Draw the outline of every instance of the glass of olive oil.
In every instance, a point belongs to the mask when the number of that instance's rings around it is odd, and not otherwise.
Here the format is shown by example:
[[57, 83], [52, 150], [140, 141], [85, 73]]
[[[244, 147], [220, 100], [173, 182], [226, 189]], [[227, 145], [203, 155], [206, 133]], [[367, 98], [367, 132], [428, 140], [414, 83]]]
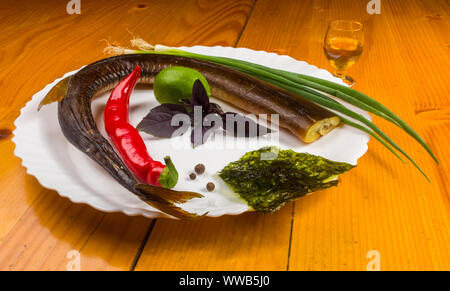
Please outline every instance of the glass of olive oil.
[[341, 78], [345, 82], [352, 87], [355, 83], [353, 78], [347, 75], [347, 69], [351, 67], [359, 58], [363, 50], [363, 43], [364, 39], [363, 30], [363, 26], [360, 22], [342, 20], [338, 20], [330, 23], [327, 30], [324, 41], [323, 46], [326, 57], [331, 65], [334, 69], [334, 76]]

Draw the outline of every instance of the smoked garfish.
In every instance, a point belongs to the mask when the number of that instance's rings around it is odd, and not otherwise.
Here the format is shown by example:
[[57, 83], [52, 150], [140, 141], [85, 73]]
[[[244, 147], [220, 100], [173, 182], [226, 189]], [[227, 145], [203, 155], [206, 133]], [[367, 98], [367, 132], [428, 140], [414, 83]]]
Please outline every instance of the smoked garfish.
[[205, 76], [211, 88], [211, 95], [246, 111], [256, 114], [279, 114], [280, 126], [287, 129], [305, 142], [311, 142], [335, 128], [341, 120], [330, 112], [306, 100], [247, 75], [229, 68], [208, 62], [179, 56], [143, 54], [117, 56], [100, 60], [85, 67], [75, 74], [64, 79], [57, 84], [42, 101], [41, 106], [58, 100], [58, 118], [63, 134], [72, 144], [99, 164], [116, 180], [127, 189], [152, 206], [170, 215], [180, 218], [194, 218], [198, 215], [188, 213], [174, 204], [181, 203], [195, 197], [202, 197], [202, 195], [194, 192], [182, 192], [149, 185], [139, 184], [112, 147], [108, 140], [103, 137], [97, 127], [91, 112], [91, 102], [94, 96], [114, 88], [122, 79], [131, 73], [136, 66], [140, 66], [142, 70], [141, 76], [138, 83], [152, 84], [157, 73], [163, 69], [172, 66], [183, 66], [195, 69]]

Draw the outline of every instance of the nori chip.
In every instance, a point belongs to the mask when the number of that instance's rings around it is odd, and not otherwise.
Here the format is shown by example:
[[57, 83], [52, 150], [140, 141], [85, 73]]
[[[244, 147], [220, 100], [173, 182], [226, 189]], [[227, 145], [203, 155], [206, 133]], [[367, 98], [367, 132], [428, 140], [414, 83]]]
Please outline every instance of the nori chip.
[[266, 213], [274, 212], [288, 202], [312, 192], [336, 186], [338, 182], [335, 177], [355, 167], [350, 164], [340, 162], [336, 162], [317, 156], [306, 153], [298, 153], [291, 150], [281, 150], [275, 147], [265, 147], [258, 150], [249, 152], [242, 156], [238, 161], [232, 162], [219, 172], [219, 176], [256, 211]]

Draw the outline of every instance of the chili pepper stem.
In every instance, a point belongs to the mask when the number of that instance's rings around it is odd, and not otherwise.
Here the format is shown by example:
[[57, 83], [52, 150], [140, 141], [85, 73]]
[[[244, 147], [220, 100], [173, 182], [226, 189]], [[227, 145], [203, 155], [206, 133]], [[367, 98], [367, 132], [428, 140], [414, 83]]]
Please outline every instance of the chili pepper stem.
[[178, 173], [174, 165], [169, 156], [165, 156], [164, 159], [166, 166], [160, 175], [158, 180], [161, 185], [162, 186], [169, 189], [174, 187], [177, 183], [178, 179]]

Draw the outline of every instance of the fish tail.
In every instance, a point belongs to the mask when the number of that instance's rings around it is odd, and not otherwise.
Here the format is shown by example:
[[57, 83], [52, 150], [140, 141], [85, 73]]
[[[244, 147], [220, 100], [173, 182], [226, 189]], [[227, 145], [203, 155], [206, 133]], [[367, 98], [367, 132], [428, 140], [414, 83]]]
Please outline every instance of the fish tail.
[[69, 76], [59, 81], [49, 92], [40, 103], [38, 107], [38, 112], [44, 106], [50, 104], [54, 102], [58, 102], [62, 100], [67, 96], [68, 90], [68, 86], [71, 76]]
[[141, 193], [147, 198], [145, 202], [150, 205], [168, 214], [181, 219], [195, 219], [200, 218], [205, 215], [200, 216], [196, 214], [187, 212], [174, 204], [177, 203], [183, 203], [193, 198], [200, 198], [204, 196], [196, 192], [176, 191], [170, 189], [143, 184], [135, 184], [135, 189]]

